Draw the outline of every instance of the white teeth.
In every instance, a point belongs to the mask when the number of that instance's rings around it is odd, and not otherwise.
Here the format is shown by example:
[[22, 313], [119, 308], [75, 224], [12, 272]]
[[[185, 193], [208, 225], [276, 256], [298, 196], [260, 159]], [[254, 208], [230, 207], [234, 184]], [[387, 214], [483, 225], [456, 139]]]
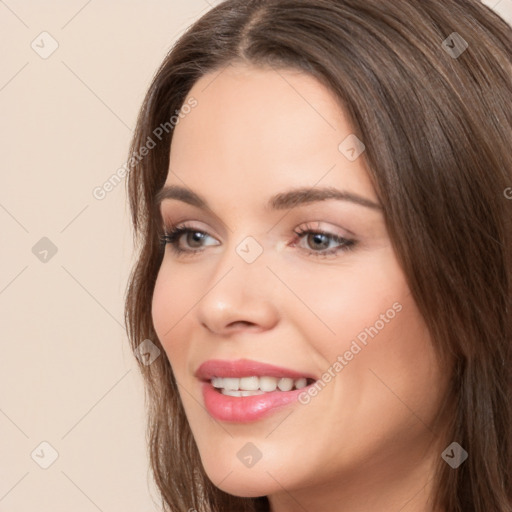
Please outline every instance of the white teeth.
[[260, 390], [256, 390], [254, 391], [239, 391], [241, 394], [241, 396], [252, 396], [257, 395], [264, 394], [264, 392]]
[[221, 392], [224, 395], [241, 397], [258, 395], [263, 394], [264, 394], [264, 392], [259, 390], [255, 391], [251, 391], [229, 390], [222, 389]]
[[273, 377], [260, 377], [260, 388], [262, 391], [269, 392], [276, 390], [277, 384], [277, 378]]
[[219, 377], [215, 377], [211, 379], [211, 380], [213, 387], [218, 388], [222, 388], [223, 386], [223, 379]]
[[223, 385], [222, 387], [227, 390], [237, 390], [239, 389], [240, 379], [238, 378], [224, 378], [223, 381]]
[[246, 377], [240, 378], [240, 389], [244, 390], [253, 391], [258, 390], [259, 388], [259, 378], [255, 376], [250, 376], [252, 377]]
[[265, 376], [261, 377], [255, 376], [249, 376], [240, 378], [232, 378], [212, 377], [211, 382], [213, 387], [219, 389], [223, 394], [231, 396], [251, 396], [271, 392], [276, 390], [285, 391], [289, 391], [293, 389], [300, 389], [307, 386], [307, 378], [294, 379], [290, 378], [280, 378]]
[[293, 379], [289, 378], [281, 378], [277, 383], [277, 387], [282, 391], [290, 391], [293, 387], [294, 383]]
[[307, 386], [307, 382], [306, 378], [300, 378], [295, 381], [295, 387], [296, 389], [300, 389]]

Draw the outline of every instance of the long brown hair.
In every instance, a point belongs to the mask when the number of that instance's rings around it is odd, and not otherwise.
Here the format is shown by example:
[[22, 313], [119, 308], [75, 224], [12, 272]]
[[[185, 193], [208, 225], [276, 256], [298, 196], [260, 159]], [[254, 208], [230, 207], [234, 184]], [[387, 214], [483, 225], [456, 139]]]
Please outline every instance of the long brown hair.
[[[366, 144], [365, 163], [382, 206], [391, 241], [416, 303], [427, 324], [440, 359], [454, 361], [448, 399], [453, 408], [448, 427], [449, 440], [458, 442], [470, 455], [456, 470], [439, 458], [434, 487], [435, 505], [447, 512], [512, 512], [512, 319], [512, 28], [479, 0], [227, 0], [203, 15], [176, 43], [159, 68], [146, 95], [131, 145], [127, 185], [138, 255], [127, 288], [125, 314], [129, 340], [133, 350], [147, 338], [164, 352], [152, 324], [151, 303], [155, 281], [162, 259], [160, 216], [153, 200], [167, 177], [173, 125], [168, 120], [180, 111], [193, 84], [204, 75], [240, 61], [263, 66], [298, 69], [317, 78], [336, 96], [352, 123], [354, 132]], [[138, 364], [144, 378], [148, 411], [147, 439], [151, 465], [165, 510], [185, 512], [193, 508], [199, 512], [269, 510], [267, 498], [236, 498], [215, 487], [205, 473], [179, 397], [178, 389], [167, 357], [159, 357], [150, 365]], [[143, 147], [151, 148], [141, 157]]]

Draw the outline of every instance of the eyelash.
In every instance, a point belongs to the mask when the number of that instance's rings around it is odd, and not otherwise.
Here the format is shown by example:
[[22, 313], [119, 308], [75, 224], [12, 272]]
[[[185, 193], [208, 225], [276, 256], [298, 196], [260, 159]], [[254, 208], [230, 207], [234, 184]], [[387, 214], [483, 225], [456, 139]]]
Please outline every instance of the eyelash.
[[[330, 249], [321, 251], [316, 251], [304, 249], [308, 255], [315, 257], [325, 257], [336, 254], [340, 252], [352, 251], [357, 244], [357, 240], [349, 239], [318, 229], [314, 229], [308, 225], [303, 228], [299, 228], [293, 231], [298, 239], [293, 242], [294, 245], [303, 238], [308, 235], [323, 235], [336, 242], [341, 245]], [[194, 227], [184, 224], [179, 226], [164, 227], [164, 233], [160, 240], [162, 246], [164, 247], [168, 244], [176, 255], [180, 256], [185, 255], [195, 255], [205, 249], [193, 249], [189, 250], [180, 248], [178, 244], [180, 239], [183, 234], [192, 233], [201, 233], [202, 235], [211, 236], [205, 232]]]

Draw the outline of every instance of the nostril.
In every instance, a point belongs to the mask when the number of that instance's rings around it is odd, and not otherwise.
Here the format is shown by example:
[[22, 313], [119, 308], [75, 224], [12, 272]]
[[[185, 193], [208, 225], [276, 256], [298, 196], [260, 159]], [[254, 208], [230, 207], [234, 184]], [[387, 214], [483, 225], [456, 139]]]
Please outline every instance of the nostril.
[[246, 327], [250, 326], [249, 327], [254, 325], [253, 323], [246, 321], [236, 321], [229, 324], [228, 327]]

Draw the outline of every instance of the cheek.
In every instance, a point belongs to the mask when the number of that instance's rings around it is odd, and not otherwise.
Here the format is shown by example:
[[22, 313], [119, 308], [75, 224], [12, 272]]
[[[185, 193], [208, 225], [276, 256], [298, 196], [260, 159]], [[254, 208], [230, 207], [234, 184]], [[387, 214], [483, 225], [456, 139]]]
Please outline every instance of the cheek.
[[[404, 409], [404, 405], [397, 396], [413, 408], [424, 411], [428, 417], [435, 410], [439, 387], [443, 381], [427, 327], [415, 304], [404, 276], [390, 248], [386, 248], [358, 261], [358, 266], [342, 268], [322, 269], [317, 273], [297, 274], [294, 291], [311, 310], [306, 312], [302, 303], [295, 301], [295, 311], [287, 310], [307, 340], [318, 368], [340, 377], [330, 379], [336, 383], [331, 388], [341, 402], [349, 404], [370, 420], [375, 411], [387, 408], [391, 411]], [[352, 391], [346, 396], [347, 388]]]
[[185, 356], [184, 352], [186, 345], [179, 340], [185, 340], [184, 331], [187, 322], [180, 321], [182, 320], [193, 303], [191, 295], [193, 287], [187, 286], [180, 282], [180, 272], [168, 272], [164, 264], [160, 270], [156, 280], [152, 301], [152, 318], [156, 333], [165, 351], [172, 366], [175, 366], [175, 362], [180, 360]]
[[[386, 247], [381, 250], [357, 256], [357, 264], [353, 264], [348, 261], [346, 266], [318, 267], [318, 272], [313, 269], [297, 273], [294, 282], [294, 292], [301, 301], [294, 301], [295, 321], [300, 321], [302, 330], [308, 334], [307, 339], [315, 343], [317, 349], [331, 358], [348, 349], [352, 340], [358, 338], [363, 344], [371, 338], [370, 333], [375, 334], [375, 326], [379, 332], [389, 331], [391, 325], [399, 323], [403, 302], [410, 293], [402, 272], [398, 265], [390, 248]], [[305, 311], [304, 304], [308, 307], [309, 311]]]

